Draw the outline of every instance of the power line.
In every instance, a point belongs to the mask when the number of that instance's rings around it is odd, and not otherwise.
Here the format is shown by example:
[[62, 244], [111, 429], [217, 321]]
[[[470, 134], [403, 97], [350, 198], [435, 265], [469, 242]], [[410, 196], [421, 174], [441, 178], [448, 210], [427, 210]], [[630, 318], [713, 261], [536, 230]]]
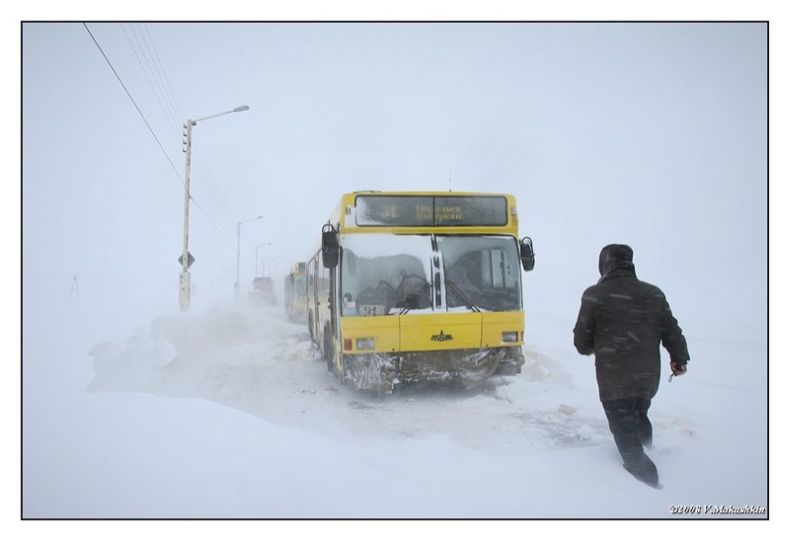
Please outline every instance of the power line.
[[176, 112], [177, 118], [184, 118], [181, 112], [177, 102], [165, 68], [162, 61], [155, 44], [148, 29], [147, 23], [143, 23], [143, 27], [156, 57], [161, 71], [165, 87]]
[[[116, 70], [100, 45], [88, 27], [83, 21], [83, 25], [117, 79], [140, 116], [146, 125], [180, 182], [184, 185], [184, 181], [160, 141], [153, 129]], [[190, 200], [205, 216], [231, 247], [235, 247], [233, 243], [230, 239], [211, 217], [197, 202], [190, 194]]]
[[[156, 99], [165, 115], [168, 122], [173, 122], [169, 115], [154, 86], [150, 76], [144, 66], [135, 46], [133, 44], [126, 29], [123, 24], [120, 24], [129, 45], [132, 50], [140, 68], [153, 92]], [[170, 125], [177, 139], [179, 134], [178, 125], [178, 121]]]
[[179, 173], [151, 126], [134, 99], [107, 56], [90, 30], [83, 21], [83, 25], [102, 55], [123, 88], [125, 92], [157, 143], [160, 149], [171, 166], [179, 181], [183, 184], [184, 182]]
[[[128, 32], [122, 23], [120, 24], [126, 38], [127, 42], [132, 50], [140, 68], [144, 75], [156, 99], [168, 122], [177, 138], [180, 134], [178, 128], [179, 122], [170, 116], [173, 111], [177, 111], [173, 114], [179, 115], [178, 109], [175, 98], [171, 89], [168, 94], [166, 87], [165, 78], [161, 76], [158, 67], [155, 71], [152, 66], [156, 66], [151, 50], [145, 42], [145, 38], [138, 25], [138, 31], [141, 37], [139, 39], [130, 23]], [[208, 172], [204, 169], [202, 161], [194, 160], [202, 174], [199, 178], [206, 183], [209, 188], [216, 194], [218, 194]], [[150, 63], [143, 50], [143, 42], [151, 60]], [[130, 31], [137, 45], [136, 48], [129, 36]], [[155, 46], [151, 40], [151, 44], [155, 52]], [[146, 60], [144, 66], [141, 56]], [[173, 105], [171, 105], [168, 99], [172, 100]], [[150, 34], [145, 28], [146, 32], [150, 38]], [[139, 46], [140, 55], [137, 50]], [[154, 80], [156, 83], [156, 89], [154, 85]], [[164, 107], [166, 103], [169, 107]], [[190, 193], [190, 197], [194, 200]], [[160, 100], [160, 93], [162, 97]]]
[[[173, 122], [172, 113], [177, 118], [181, 115], [173, 92], [157, 50], [146, 25], [141, 26], [138, 22], [136, 30], [132, 24], [127, 24], [137, 46], [135, 47], [123, 25], [121, 25], [128, 42], [134, 53], [139, 65], [145, 76], [149, 85], [168, 121]], [[207, 185], [214, 194], [218, 196], [218, 189], [207, 164], [203, 164], [202, 160], [193, 159], [193, 161], [202, 174], [198, 178]], [[174, 133], [178, 134], [178, 120], [173, 123]], [[159, 60], [161, 71], [157, 65], [157, 61], [154, 56]], [[137, 52], [138, 47], [141, 51], [139, 56]], [[141, 57], [146, 61], [144, 66]], [[146, 40], [146, 34], [151, 45]]]
[[205, 216], [209, 221], [212, 224], [231, 247], [235, 247], [234, 243], [216, 223], [211, 217], [197, 202], [190, 194], [190, 198], [192, 202]]
[[[179, 123], [178, 116], [174, 112], [167, 99], [166, 93], [163, 89], [164, 85], [156, 67], [142, 31], [138, 24], [135, 33], [135, 27], [129, 24], [132, 35], [140, 48], [141, 54], [149, 70], [156, 85], [156, 89], [152, 88], [157, 96], [161, 95], [164, 100], [164, 104], [160, 100], [160, 104], [168, 117], [172, 114], [175, 119], [174, 126], [178, 127]], [[139, 39], [137, 34], [140, 35]]]

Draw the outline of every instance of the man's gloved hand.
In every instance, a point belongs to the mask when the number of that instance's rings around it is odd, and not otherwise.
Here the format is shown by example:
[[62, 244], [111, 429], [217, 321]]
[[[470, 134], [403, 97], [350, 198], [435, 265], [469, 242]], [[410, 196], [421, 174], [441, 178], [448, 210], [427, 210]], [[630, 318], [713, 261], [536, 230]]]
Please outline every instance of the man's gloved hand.
[[678, 362], [671, 360], [670, 362], [670, 366], [673, 376], [679, 376], [685, 374], [687, 370], [687, 361]]

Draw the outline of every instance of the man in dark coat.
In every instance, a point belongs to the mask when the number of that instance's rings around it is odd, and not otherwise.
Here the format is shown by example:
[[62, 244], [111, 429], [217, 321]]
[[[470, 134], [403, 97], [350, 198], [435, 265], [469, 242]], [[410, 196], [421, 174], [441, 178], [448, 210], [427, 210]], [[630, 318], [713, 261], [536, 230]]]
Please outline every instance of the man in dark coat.
[[633, 262], [633, 251], [629, 246], [613, 244], [603, 247], [599, 259], [599, 270], [601, 277], [597, 284], [585, 290], [574, 332], [574, 344], [579, 353], [585, 355], [595, 354], [595, 366], [600, 398], [617, 447], [624, 461], [623, 467], [638, 479], [655, 488], [659, 488], [658, 472], [654, 464], [644, 451], [643, 445], [649, 447], [652, 443], [652, 427], [647, 416], [651, 401], [658, 389], [660, 377], [660, 342], [670, 354], [670, 369], [674, 375], [684, 375], [689, 356], [685, 339], [662, 291], [657, 287], [637, 279]]

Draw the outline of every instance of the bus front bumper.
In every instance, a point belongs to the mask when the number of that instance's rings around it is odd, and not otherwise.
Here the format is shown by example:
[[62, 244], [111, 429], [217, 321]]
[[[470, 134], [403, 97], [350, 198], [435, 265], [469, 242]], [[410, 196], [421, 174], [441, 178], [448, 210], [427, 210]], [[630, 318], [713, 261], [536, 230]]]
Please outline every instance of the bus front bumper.
[[355, 388], [390, 393], [396, 384], [437, 381], [460, 381], [466, 388], [472, 388], [495, 374], [510, 375], [520, 373], [524, 360], [520, 347], [499, 347], [495, 348], [469, 349], [417, 352], [379, 353], [344, 355], [343, 361], [345, 381], [352, 384]]

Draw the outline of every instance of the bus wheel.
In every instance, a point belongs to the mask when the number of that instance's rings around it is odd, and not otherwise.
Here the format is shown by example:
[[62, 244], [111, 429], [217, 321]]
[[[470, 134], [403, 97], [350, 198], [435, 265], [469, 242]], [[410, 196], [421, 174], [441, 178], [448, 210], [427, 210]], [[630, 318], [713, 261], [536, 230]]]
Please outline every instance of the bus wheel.
[[335, 372], [334, 359], [334, 355], [332, 337], [330, 332], [328, 328], [324, 330], [324, 357], [327, 363], [327, 369], [332, 372]]

